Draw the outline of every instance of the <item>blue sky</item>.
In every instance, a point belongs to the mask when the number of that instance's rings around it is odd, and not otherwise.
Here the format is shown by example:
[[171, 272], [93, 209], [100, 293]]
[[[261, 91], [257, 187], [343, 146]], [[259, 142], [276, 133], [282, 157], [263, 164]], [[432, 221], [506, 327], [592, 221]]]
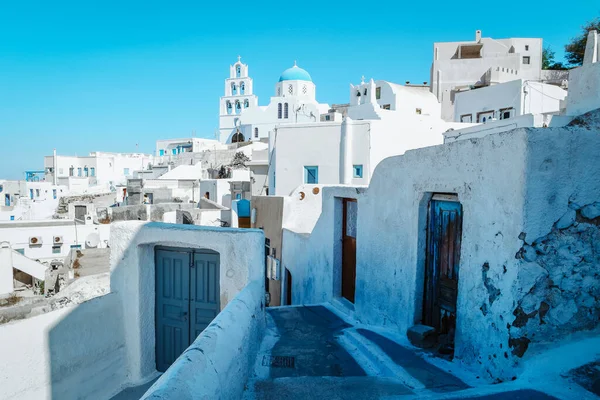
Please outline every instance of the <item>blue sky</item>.
[[298, 59], [298, 65], [308, 70], [317, 86], [317, 100], [331, 104], [348, 102], [348, 83], [359, 83], [361, 75], [402, 83], [429, 81], [433, 41], [471, 40], [477, 28], [490, 37], [540, 37], [555, 50], [560, 61], [563, 44], [577, 33], [584, 22], [600, 14], [600, 5], [597, 0], [575, 0], [567, 8], [562, 0], [521, 2], [503, 6], [499, 3], [484, 7], [480, 1], [380, 2], [316, 2], [307, 1], [251, 2], [79, 1], [23, 1], [3, 2], [0, 6], [0, 143], [0, 178], [20, 179], [25, 169], [42, 169], [44, 155], [51, 155], [54, 147], [63, 155], [84, 155], [92, 151], [153, 152], [156, 139], [192, 136], [212, 137], [218, 125], [218, 107], [229, 65], [236, 61], [238, 53], [248, 63], [260, 104], [267, 104], [280, 73]]

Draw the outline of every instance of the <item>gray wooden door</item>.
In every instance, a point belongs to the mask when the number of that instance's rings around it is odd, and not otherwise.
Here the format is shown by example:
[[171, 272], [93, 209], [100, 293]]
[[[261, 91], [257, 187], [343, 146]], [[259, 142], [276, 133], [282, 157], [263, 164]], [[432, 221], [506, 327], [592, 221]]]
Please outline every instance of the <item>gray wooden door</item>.
[[186, 249], [161, 249], [156, 249], [156, 316], [155, 323], [156, 345], [156, 365], [158, 371], [164, 372], [210, 323], [219, 312], [219, 255], [215, 253], [201, 253]]

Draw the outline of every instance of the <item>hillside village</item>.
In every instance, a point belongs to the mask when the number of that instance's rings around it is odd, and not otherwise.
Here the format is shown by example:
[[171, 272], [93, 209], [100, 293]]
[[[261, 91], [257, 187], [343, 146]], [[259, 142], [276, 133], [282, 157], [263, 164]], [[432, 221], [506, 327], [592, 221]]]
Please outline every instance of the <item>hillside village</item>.
[[543, 69], [542, 38], [489, 38], [478, 29], [470, 40], [433, 43], [430, 82], [399, 83], [365, 77], [349, 84], [346, 104], [320, 104], [309, 66], [294, 63], [273, 80], [274, 90], [267, 103], [258, 99], [249, 66], [239, 57], [223, 67], [224, 93], [218, 100], [219, 124], [218, 139], [194, 137], [157, 140], [153, 154], [91, 151], [87, 156], [61, 155], [60, 142], [43, 160], [44, 169], [24, 171], [25, 180], [0, 180], [0, 358], [0, 399], [419, 399], [595, 399], [600, 391], [600, 32], [589, 31], [582, 65], [568, 70]]

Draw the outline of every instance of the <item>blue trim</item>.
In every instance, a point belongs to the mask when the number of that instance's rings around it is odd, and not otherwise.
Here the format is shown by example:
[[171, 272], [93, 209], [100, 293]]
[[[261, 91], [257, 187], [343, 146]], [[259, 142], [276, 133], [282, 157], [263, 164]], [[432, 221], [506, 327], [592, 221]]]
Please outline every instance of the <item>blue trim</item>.
[[307, 184], [318, 184], [318, 166], [305, 166], [304, 169], [304, 183]]
[[353, 168], [353, 177], [356, 178], [362, 178], [363, 176], [363, 165], [354, 165]]

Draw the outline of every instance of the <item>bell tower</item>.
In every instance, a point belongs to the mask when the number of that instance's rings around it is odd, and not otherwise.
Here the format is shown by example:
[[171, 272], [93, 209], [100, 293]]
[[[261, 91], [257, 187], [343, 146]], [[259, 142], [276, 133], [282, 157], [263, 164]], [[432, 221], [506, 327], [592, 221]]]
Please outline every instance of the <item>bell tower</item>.
[[225, 79], [224, 96], [220, 97], [219, 128], [219, 140], [223, 143], [231, 143], [231, 140], [238, 127], [243, 123], [243, 112], [249, 108], [258, 107], [258, 98], [253, 93], [253, 82], [248, 73], [248, 65], [241, 62], [241, 56], [238, 56], [238, 61], [230, 66], [230, 72], [229, 77]]

